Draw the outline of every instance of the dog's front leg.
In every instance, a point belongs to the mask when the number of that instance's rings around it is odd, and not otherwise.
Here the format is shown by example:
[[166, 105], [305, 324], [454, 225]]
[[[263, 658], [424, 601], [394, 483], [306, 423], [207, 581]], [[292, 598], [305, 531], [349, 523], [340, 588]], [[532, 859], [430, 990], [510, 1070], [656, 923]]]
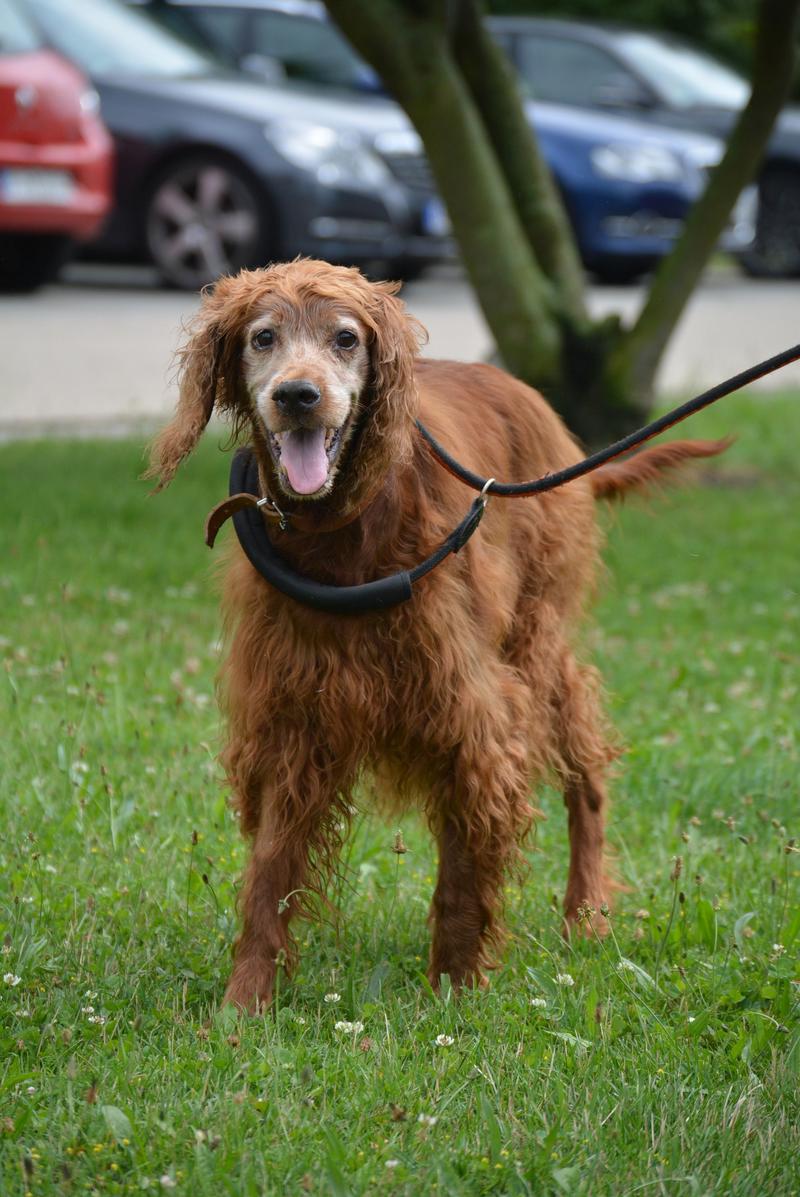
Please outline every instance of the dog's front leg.
[[280, 828], [270, 811], [265, 811], [255, 838], [252, 854], [247, 866], [240, 900], [242, 930], [235, 947], [235, 963], [223, 1000], [251, 1013], [258, 1013], [271, 1002], [277, 967], [289, 965], [291, 949], [289, 924], [299, 905], [298, 898], [305, 885], [309, 845], [307, 836], [297, 829]]

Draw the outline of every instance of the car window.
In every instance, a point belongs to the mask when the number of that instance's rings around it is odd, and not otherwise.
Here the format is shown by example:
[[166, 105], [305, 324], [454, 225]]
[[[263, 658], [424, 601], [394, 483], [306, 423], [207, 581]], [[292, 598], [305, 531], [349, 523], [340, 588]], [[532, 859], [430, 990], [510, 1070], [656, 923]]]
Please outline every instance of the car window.
[[623, 34], [619, 40], [620, 51], [639, 70], [670, 105], [681, 108], [697, 106], [717, 106], [725, 108], [741, 108], [747, 101], [750, 89], [743, 79], [732, 70], [702, 52], [682, 43], [655, 37], [645, 33]]
[[253, 14], [251, 42], [246, 48], [248, 53], [258, 54], [280, 61], [288, 77], [350, 89], [362, 89], [371, 85], [374, 74], [334, 26], [327, 22], [274, 11], [261, 11]]
[[209, 73], [210, 61], [145, 16], [110, 0], [28, 0], [29, 8], [49, 43], [91, 75], [186, 76]]
[[35, 30], [24, 17], [12, 0], [0, 0], [0, 54], [14, 54], [30, 52], [40, 48], [41, 42]]
[[606, 102], [611, 103], [617, 95], [635, 93], [642, 90], [634, 75], [626, 70], [615, 58], [600, 47], [568, 38], [520, 36], [518, 47], [518, 68], [524, 85], [532, 98], [544, 101], [591, 106]]
[[202, 7], [190, 8], [187, 13], [188, 21], [202, 38], [202, 42], [227, 62], [235, 65], [241, 56], [244, 15], [242, 9], [227, 8]]

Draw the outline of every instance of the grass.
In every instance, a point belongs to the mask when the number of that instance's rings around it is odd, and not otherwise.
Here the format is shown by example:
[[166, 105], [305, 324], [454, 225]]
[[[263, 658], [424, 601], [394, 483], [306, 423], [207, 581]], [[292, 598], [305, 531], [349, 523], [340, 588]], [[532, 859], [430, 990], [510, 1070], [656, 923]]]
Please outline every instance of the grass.
[[[3, 742], [0, 817], [0, 1107], [0, 1191], [6, 1195], [173, 1192], [194, 1197], [261, 1194], [790, 1194], [800, 1186], [798, 965], [800, 934], [796, 848], [800, 602], [796, 556], [800, 401], [788, 395], [730, 400], [692, 424], [695, 436], [740, 429], [740, 439], [709, 483], [610, 515], [609, 569], [590, 645], [609, 689], [612, 714], [630, 748], [614, 787], [610, 837], [629, 892], [620, 894], [609, 940], [562, 942], [558, 906], [566, 875], [566, 840], [560, 795], [547, 792], [526, 879], [508, 886], [509, 951], [488, 992], [435, 999], [425, 983], [426, 911], [436, 867], [426, 833], [411, 816], [402, 823], [408, 855], [392, 852], [395, 830], [363, 815], [350, 839], [337, 923], [304, 926], [302, 966], [263, 1020], [242, 1021], [219, 1005], [236, 927], [234, 896], [244, 854], [215, 759], [219, 730], [213, 694], [218, 618], [201, 531], [204, 514], [225, 488], [226, 466], [210, 442], [168, 494], [151, 500], [137, 481], [141, 449], [133, 443], [10, 445], [0, 449]], [[335, 1030], [336, 1021], [364, 1023], [363, 1030]]]

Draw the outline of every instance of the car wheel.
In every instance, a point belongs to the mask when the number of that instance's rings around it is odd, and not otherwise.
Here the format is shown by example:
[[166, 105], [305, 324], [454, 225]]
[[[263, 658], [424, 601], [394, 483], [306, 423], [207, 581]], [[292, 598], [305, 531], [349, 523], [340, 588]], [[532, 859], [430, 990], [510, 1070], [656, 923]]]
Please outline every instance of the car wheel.
[[235, 273], [243, 267], [261, 265], [267, 260], [270, 220], [266, 201], [256, 185], [243, 170], [224, 160], [203, 155], [174, 162], [161, 172], [152, 189], [146, 210], [145, 236], [149, 254], [166, 281], [181, 289], [198, 290], [221, 275]]
[[9, 233], [0, 236], [0, 290], [8, 292], [29, 292], [55, 278], [73, 247], [73, 242], [70, 237], [58, 234]]
[[772, 169], [765, 173], [759, 184], [759, 206], [756, 227], [756, 235], [753, 247], [740, 255], [740, 260], [747, 273], [754, 277], [775, 278], [790, 278], [800, 276], [800, 172], [788, 169]]

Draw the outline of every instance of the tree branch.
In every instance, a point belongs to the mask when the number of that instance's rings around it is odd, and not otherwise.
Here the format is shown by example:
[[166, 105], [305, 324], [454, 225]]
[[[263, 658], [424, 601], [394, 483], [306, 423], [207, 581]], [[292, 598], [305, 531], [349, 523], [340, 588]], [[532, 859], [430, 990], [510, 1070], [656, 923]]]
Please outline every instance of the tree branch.
[[641, 401], [651, 393], [654, 377], [666, 345], [722, 233], [734, 204], [744, 187], [755, 177], [774, 122], [787, 96], [792, 81], [795, 58], [794, 48], [800, 0], [759, 0], [752, 93], [731, 134], [722, 161], [714, 171], [704, 194], [692, 209], [676, 247], [660, 266], [645, 304], [635, 324], [621, 342], [608, 365], [612, 377], [626, 377], [632, 393]]

